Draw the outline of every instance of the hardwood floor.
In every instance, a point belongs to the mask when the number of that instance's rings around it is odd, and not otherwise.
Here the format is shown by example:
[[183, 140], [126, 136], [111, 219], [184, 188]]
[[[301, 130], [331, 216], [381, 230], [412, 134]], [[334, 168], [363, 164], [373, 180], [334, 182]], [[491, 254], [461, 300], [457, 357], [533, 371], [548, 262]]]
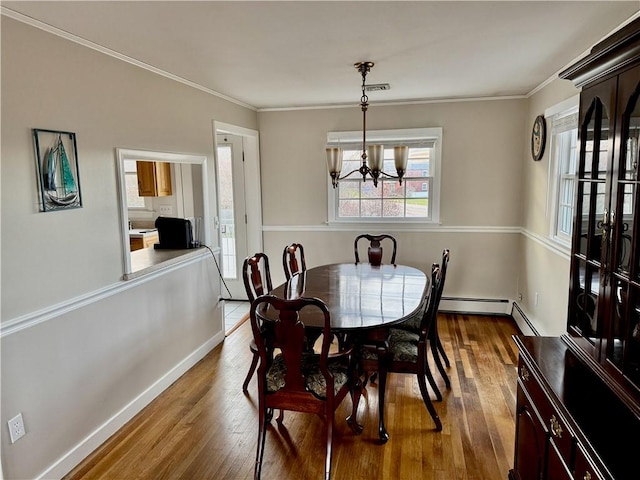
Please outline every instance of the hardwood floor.
[[[366, 427], [361, 435], [354, 435], [343, 420], [349, 413], [351, 402], [347, 397], [337, 412], [334, 433], [332, 479], [385, 479], [482, 480], [505, 479], [513, 461], [517, 350], [511, 338], [518, 331], [513, 320], [504, 317], [440, 314], [439, 333], [452, 364], [449, 373], [453, 387], [448, 392], [436, 369], [431, 368], [444, 396], [442, 403], [433, 401], [443, 423], [443, 432], [434, 431], [432, 421], [422, 401], [415, 376], [403, 374], [389, 374], [387, 387], [386, 422], [391, 439], [384, 446], [377, 442], [377, 384], [368, 385], [359, 407], [358, 419]], [[258, 430], [257, 415], [256, 380], [252, 379], [247, 397], [242, 392], [242, 383], [251, 359], [248, 343], [251, 335], [249, 323], [245, 322], [236, 331], [66, 476], [65, 480], [114, 479], [251, 479], [253, 475]], [[284, 428], [279, 430], [274, 419], [267, 433], [262, 478], [307, 480], [324, 478], [324, 421], [315, 415], [285, 412]]]

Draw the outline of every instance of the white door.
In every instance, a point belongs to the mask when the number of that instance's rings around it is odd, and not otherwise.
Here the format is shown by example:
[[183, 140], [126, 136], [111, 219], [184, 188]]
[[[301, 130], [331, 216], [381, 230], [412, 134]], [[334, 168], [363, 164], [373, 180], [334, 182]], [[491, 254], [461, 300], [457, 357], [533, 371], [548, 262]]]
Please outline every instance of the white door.
[[245, 179], [243, 155], [243, 137], [238, 135], [223, 133], [217, 133], [217, 157], [216, 172], [218, 200], [220, 246], [221, 250], [221, 268], [223, 280], [229, 291], [222, 286], [222, 297], [228, 299], [247, 299], [241, 272], [242, 263], [248, 254], [247, 241], [247, 218], [245, 192]]

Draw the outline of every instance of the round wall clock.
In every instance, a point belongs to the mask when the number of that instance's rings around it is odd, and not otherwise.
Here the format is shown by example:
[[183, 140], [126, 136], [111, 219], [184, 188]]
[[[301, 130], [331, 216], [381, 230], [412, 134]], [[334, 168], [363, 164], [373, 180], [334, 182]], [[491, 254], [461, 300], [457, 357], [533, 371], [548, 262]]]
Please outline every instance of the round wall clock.
[[534, 161], [539, 161], [542, 157], [544, 151], [546, 139], [546, 124], [545, 119], [543, 115], [538, 115], [534, 121], [532, 130], [531, 143], [531, 151], [532, 157]]

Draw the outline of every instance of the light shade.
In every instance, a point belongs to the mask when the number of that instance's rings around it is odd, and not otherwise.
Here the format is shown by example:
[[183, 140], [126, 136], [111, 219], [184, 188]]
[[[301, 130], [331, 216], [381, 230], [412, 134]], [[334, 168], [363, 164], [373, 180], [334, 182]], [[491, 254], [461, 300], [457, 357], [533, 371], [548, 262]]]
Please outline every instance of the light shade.
[[337, 147], [326, 147], [326, 155], [327, 167], [330, 174], [334, 174], [339, 176], [342, 168], [342, 149]]
[[402, 172], [406, 171], [408, 160], [408, 146], [394, 146], [394, 155], [395, 167], [397, 171], [402, 171]]
[[374, 171], [381, 171], [383, 166], [384, 154], [384, 145], [367, 145], [367, 159], [369, 168]]

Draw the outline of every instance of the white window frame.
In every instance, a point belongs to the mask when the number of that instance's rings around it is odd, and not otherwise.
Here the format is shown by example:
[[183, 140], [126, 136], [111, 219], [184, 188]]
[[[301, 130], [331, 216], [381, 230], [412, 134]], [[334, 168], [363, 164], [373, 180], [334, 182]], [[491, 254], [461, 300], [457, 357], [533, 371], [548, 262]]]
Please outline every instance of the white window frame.
[[[559, 134], [574, 130], [577, 136], [578, 125], [577, 118], [579, 107], [579, 95], [576, 95], [545, 110], [545, 116], [547, 120], [547, 126], [549, 133], [549, 152], [547, 210], [549, 221], [549, 238], [564, 249], [568, 251], [571, 247], [572, 233], [566, 234], [559, 231], [561, 199], [561, 181], [563, 176], [561, 166], [563, 159], [559, 157], [561, 144], [559, 140]], [[554, 121], [568, 117], [573, 115], [576, 119], [575, 127], [570, 130], [554, 128]], [[575, 194], [577, 187], [577, 174], [576, 172], [572, 208], [575, 212]], [[577, 143], [574, 160], [577, 168]]]
[[[440, 202], [440, 188], [442, 143], [443, 131], [442, 127], [382, 130], [367, 131], [367, 143], [398, 144], [405, 144], [425, 142], [433, 143], [433, 156], [430, 160], [429, 167], [430, 174], [429, 189], [429, 203], [430, 217], [407, 218], [379, 217], [339, 218], [337, 213], [338, 203], [338, 188], [333, 188], [329, 175], [327, 175], [328, 203], [328, 224], [380, 224], [384, 225], [393, 224], [439, 224]], [[343, 132], [327, 132], [327, 144], [336, 146], [344, 144], [350, 145], [362, 143], [362, 131], [347, 131]], [[354, 172], [353, 177], [358, 178], [358, 174]], [[369, 177], [366, 181], [372, 181]]]

